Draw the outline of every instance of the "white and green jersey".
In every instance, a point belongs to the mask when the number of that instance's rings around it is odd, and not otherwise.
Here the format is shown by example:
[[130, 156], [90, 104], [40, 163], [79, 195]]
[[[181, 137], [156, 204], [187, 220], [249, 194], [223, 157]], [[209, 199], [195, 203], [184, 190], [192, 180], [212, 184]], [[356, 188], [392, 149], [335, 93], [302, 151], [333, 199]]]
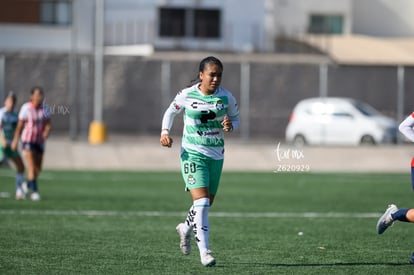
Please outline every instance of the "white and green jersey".
[[224, 135], [222, 123], [226, 114], [232, 122], [233, 129], [237, 128], [239, 123], [239, 113], [236, 100], [232, 94], [222, 87], [218, 87], [214, 93], [210, 95], [204, 95], [198, 88], [200, 82], [190, 87], [181, 90], [170, 105], [163, 117], [162, 128], [170, 130], [175, 116], [177, 114], [184, 110], [183, 121], [184, 119], [184, 125], [182, 143], [182, 149], [195, 151], [214, 159], [223, 159], [224, 155]]
[[4, 107], [0, 109], [0, 125], [1, 133], [7, 141], [9, 143], [11, 143], [14, 137], [15, 132], [18, 122], [18, 114], [16, 111], [8, 112], [7, 111], [5, 107]]

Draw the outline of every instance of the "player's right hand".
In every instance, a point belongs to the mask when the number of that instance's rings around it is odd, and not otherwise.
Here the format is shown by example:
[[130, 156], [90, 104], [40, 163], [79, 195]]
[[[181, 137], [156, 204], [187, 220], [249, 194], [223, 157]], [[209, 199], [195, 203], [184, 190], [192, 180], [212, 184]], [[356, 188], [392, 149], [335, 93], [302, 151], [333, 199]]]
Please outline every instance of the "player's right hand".
[[173, 139], [167, 134], [163, 134], [160, 139], [160, 141], [161, 145], [167, 147], [171, 147], [173, 143]]

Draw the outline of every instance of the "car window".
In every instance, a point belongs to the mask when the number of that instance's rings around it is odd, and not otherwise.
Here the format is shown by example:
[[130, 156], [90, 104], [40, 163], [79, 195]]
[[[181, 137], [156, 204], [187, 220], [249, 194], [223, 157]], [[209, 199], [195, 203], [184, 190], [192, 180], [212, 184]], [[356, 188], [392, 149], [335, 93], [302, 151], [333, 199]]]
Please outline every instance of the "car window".
[[380, 113], [371, 106], [367, 104], [360, 102], [352, 102], [353, 106], [357, 109], [364, 115], [370, 117], [374, 116], [378, 116], [379, 114]]

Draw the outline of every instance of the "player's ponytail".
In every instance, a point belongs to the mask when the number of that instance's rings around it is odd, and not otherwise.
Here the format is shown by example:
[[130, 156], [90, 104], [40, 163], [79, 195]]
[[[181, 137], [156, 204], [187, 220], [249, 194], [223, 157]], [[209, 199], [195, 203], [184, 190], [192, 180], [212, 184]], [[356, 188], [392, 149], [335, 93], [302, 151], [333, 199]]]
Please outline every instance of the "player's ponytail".
[[218, 66], [222, 71], [223, 69], [223, 65], [221, 61], [217, 58], [213, 56], [208, 56], [200, 61], [198, 71], [196, 77], [192, 80], [191, 81], [189, 86], [187, 87], [190, 87], [198, 82], [200, 82], [199, 73], [204, 71], [205, 68], [207, 64], [214, 64]]

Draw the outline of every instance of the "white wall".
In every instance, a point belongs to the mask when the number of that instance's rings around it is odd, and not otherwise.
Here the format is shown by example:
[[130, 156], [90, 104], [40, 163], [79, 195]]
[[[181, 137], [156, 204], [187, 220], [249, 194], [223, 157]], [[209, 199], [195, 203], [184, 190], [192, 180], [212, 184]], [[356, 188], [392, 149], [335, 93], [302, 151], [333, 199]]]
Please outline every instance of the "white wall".
[[414, 36], [414, 0], [354, 0], [354, 20], [353, 33], [360, 34], [383, 37], [410, 37]]
[[[247, 51], [253, 49], [265, 50], [266, 44], [264, 10], [264, 0], [228, 0], [224, 1], [218, 0], [200, 0], [196, 1], [192, 0], [160, 0], [156, 1], [142, 0], [123, 0], [121, 4], [119, 0], [106, 0], [106, 21], [107, 25], [106, 36], [106, 40], [107, 44], [114, 45], [118, 43], [134, 44], [135, 43], [151, 43], [160, 48], [172, 48], [176, 47], [189, 49], [228, 50]], [[221, 10], [222, 14], [222, 27], [220, 39], [195, 39], [190, 37], [178, 38], [167, 38], [158, 36], [158, 8], [161, 6], [172, 7], [181, 7], [216, 8]]]
[[350, 34], [352, 27], [352, 0], [276, 0], [275, 17], [276, 32], [280, 34], [293, 35], [300, 35], [306, 33], [310, 22], [309, 23], [310, 14], [317, 13], [317, 14], [342, 15], [344, 16], [344, 34]]
[[[71, 26], [53, 26], [34, 24], [0, 24], [0, 50], [8, 50], [12, 51], [27, 50], [50, 51], [70, 51], [72, 43], [71, 40], [72, 35], [71, 30]], [[93, 48], [93, 40], [94, 6], [92, 1], [75, 0], [74, 8], [77, 9], [76, 40], [76, 46], [80, 52], [91, 51]], [[82, 5], [79, 5], [80, 1], [82, 1]]]

